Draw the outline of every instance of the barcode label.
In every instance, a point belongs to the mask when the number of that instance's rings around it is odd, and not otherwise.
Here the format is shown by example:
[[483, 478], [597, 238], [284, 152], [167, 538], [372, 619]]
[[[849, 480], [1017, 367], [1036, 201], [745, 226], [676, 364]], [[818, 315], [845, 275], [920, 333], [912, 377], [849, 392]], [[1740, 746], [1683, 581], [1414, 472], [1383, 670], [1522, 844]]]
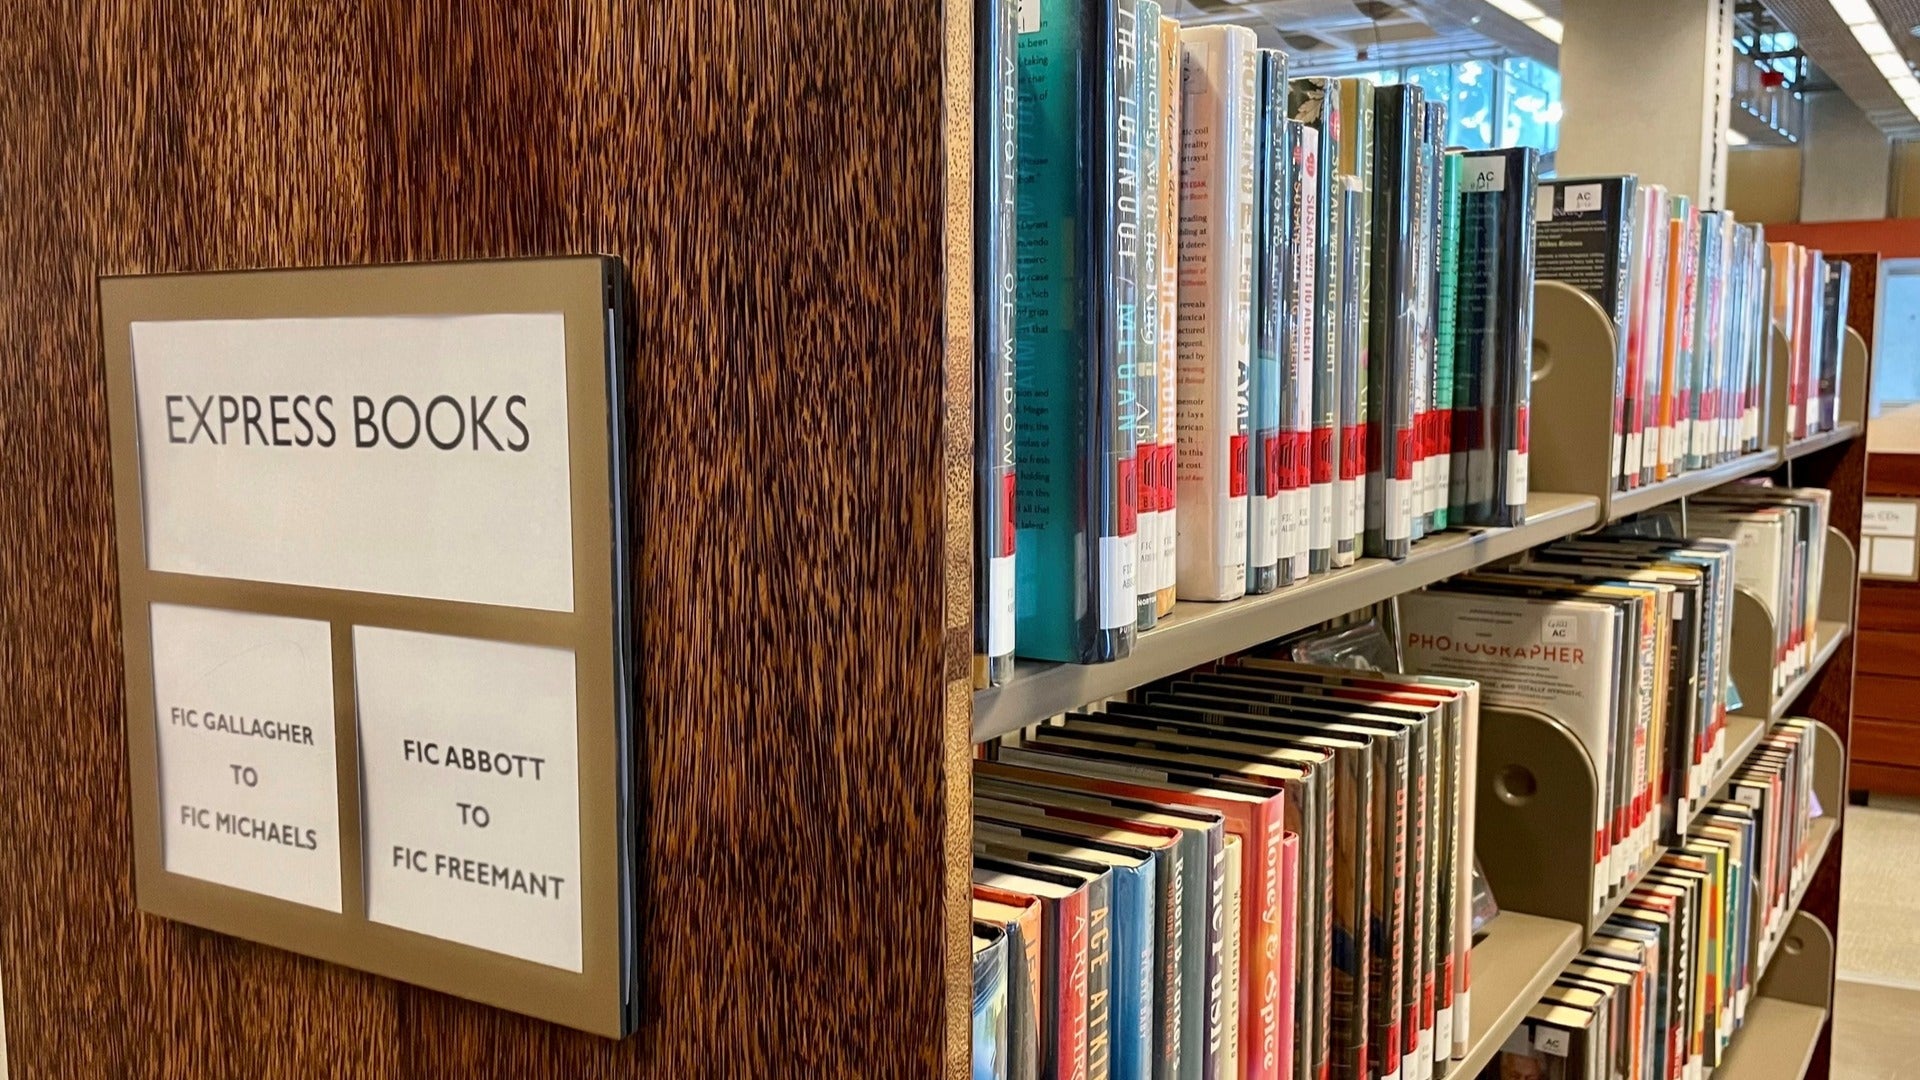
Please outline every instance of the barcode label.
[[1412, 512], [1413, 486], [1412, 480], [1387, 480], [1389, 498], [1384, 529], [1387, 540], [1407, 540], [1410, 536]]
[[1528, 453], [1517, 450], [1508, 450], [1507, 455], [1507, 469], [1506, 502], [1510, 505], [1524, 505], [1527, 501], [1529, 488], [1528, 471]]

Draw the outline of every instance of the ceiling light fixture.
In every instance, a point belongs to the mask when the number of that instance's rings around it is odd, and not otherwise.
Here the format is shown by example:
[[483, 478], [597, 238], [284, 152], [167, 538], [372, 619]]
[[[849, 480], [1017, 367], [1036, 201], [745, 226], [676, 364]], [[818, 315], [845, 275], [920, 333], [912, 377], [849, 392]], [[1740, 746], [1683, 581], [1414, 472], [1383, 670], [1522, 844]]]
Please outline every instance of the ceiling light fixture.
[[1512, 17], [1524, 22], [1529, 22], [1547, 17], [1545, 11], [1529, 0], [1487, 0], [1491, 5]]
[[1550, 17], [1543, 16], [1540, 18], [1527, 21], [1527, 25], [1558, 46], [1562, 41], [1564, 26], [1560, 20]]
[[1750, 143], [1749, 137], [1739, 131], [1729, 130], [1727, 133], [1727, 142], [1729, 146], [1744, 146]]
[[1920, 81], [1915, 80], [1910, 67], [1890, 36], [1869, 0], [1827, 0], [1835, 14], [1846, 24], [1856, 40], [1888, 82], [1891, 89], [1916, 119], [1920, 119]]
[[1865, 23], [1878, 23], [1878, 16], [1867, 0], [1828, 0], [1832, 7], [1842, 20], [1850, 26]]

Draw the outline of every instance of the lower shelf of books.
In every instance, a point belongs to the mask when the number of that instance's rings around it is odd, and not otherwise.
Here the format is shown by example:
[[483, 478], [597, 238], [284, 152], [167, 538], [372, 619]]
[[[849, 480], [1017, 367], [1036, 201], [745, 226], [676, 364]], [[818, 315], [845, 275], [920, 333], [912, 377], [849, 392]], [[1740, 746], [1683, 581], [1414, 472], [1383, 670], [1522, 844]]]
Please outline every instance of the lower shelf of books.
[[1485, 937], [1472, 948], [1473, 996], [1470, 1049], [1467, 1056], [1454, 1064], [1453, 1075], [1472, 1078], [1490, 1061], [1564, 966], [1576, 955], [1584, 940], [1583, 926], [1506, 910], [1489, 923]]
[[1828, 1009], [1802, 1003], [1768, 998], [1759, 998], [1750, 1003], [1744, 1026], [1731, 1044], [1726, 1057], [1712, 1075], [1717, 1080], [1799, 1080], [1806, 1075], [1828, 1014]]

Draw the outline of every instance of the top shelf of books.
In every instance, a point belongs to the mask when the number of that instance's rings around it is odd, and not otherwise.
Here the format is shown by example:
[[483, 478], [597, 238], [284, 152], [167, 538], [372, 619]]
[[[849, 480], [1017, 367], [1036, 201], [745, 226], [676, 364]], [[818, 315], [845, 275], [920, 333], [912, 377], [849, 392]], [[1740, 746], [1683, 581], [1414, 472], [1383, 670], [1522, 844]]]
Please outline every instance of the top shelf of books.
[[1183, 602], [1152, 631], [1142, 635], [1129, 657], [1115, 662], [1091, 665], [1020, 662], [1007, 684], [975, 693], [972, 740], [980, 742], [1005, 735], [1087, 703], [1102, 700], [1219, 657], [1250, 648], [1267, 641], [1590, 528], [1598, 523], [1598, 500], [1593, 497], [1534, 492], [1528, 501], [1525, 524], [1516, 527], [1444, 532], [1415, 544], [1406, 560], [1368, 559], [1279, 591], [1225, 603]]

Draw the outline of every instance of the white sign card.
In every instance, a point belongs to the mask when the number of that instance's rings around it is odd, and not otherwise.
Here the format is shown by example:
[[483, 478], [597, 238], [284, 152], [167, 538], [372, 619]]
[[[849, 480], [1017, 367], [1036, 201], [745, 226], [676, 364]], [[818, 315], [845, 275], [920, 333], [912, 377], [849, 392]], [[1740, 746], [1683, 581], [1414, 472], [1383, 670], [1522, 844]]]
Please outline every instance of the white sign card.
[[364, 808], [368, 919], [575, 972], [582, 963], [575, 659], [569, 650], [358, 626], [353, 632]]
[[133, 322], [131, 332], [148, 567], [158, 571], [566, 612], [574, 609], [564, 317], [553, 312], [415, 317], [279, 318]]
[[1913, 538], [1920, 529], [1920, 503], [1910, 500], [1867, 499], [1862, 502], [1862, 534], [1870, 536], [1888, 536]]
[[1872, 578], [1911, 581], [1920, 578], [1920, 567], [1916, 567], [1916, 543], [1915, 539], [1887, 536], [1868, 536], [1862, 538], [1866, 548], [1866, 569], [1863, 576]]
[[325, 622], [156, 603], [150, 613], [165, 867], [172, 872], [334, 912], [342, 911], [331, 636]]

